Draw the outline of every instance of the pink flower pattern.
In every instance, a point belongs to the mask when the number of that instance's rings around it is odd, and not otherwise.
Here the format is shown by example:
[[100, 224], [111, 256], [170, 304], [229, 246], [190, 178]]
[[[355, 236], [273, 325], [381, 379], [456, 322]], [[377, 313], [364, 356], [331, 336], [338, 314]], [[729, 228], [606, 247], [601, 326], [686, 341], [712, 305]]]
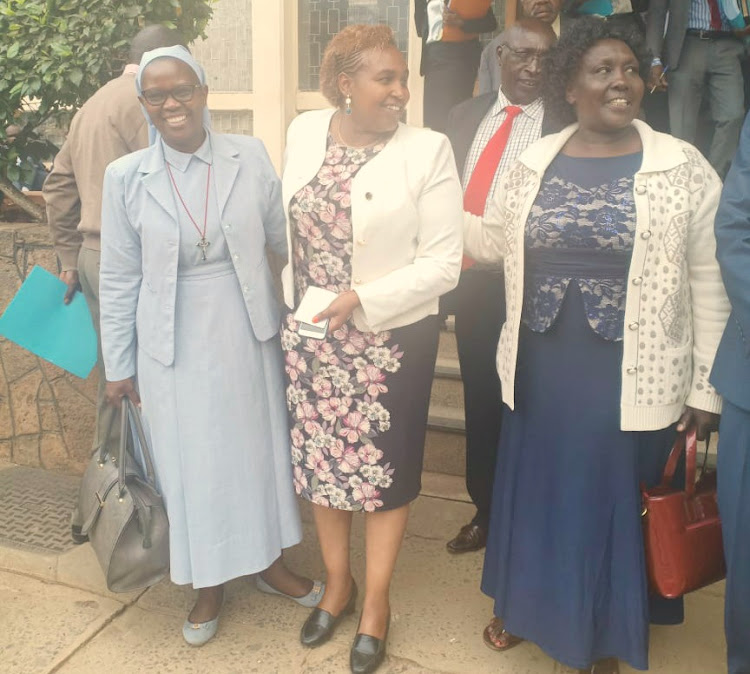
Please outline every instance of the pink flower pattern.
[[[323, 341], [299, 337], [293, 315], [289, 314], [282, 329], [288, 383], [287, 398], [291, 422], [291, 439], [295, 489], [298, 494], [315, 503], [346, 510], [372, 512], [383, 506], [383, 492], [392, 486], [395, 470], [377, 445], [380, 437], [390, 429], [390, 413], [378, 400], [388, 389], [388, 378], [398, 371], [403, 354], [398, 345], [391, 342], [391, 332], [363, 333], [356, 329], [351, 321]], [[354, 150], [337, 145], [330, 139], [324, 163], [315, 179], [295, 195], [290, 204], [293, 240], [292, 246], [296, 295], [300, 298], [310, 284], [336, 292], [348, 291], [351, 286], [351, 183], [358, 170], [382, 149], [382, 145], [364, 150]]]

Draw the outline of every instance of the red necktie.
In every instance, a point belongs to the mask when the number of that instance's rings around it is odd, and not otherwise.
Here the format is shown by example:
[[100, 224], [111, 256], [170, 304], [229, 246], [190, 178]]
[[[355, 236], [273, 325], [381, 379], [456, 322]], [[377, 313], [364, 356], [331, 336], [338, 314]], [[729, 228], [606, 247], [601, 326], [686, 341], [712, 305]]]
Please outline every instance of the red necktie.
[[710, 23], [711, 30], [720, 31], [722, 27], [722, 19], [720, 11], [717, 0], [707, 0], [711, 16]]
[[[506, 106], [504, 109], [506, 113], [506, 118], [486, 145], [479, 158], [469, 180], [464, 196], [463, 204], [464, 210], [481, 217], [485, 210], [486, 201], [501, 159], [507, 145], [514, 119], [523, 111], [519, 106]], [[476, 263], [471, 258], [464, 256], [462, 270], [468, 269]]]

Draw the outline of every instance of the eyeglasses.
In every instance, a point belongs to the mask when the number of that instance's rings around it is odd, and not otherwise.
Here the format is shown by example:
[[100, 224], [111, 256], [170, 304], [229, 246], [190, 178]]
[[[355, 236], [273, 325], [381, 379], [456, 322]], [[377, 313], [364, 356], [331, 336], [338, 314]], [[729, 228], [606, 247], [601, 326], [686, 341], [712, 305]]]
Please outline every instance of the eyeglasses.
[[150, 89], [142, 91], [141, 95], [148, 104], [155, 106], [162, 106], [170, 96], [175, 100], [182, 103], [186, 103], [192, 100], [196, 89], [202, 88], [203, 85], [198, 84], [186, 85], [180, 85], [172, 89], [167, 91], [160, 89]]
[[510, 58], [520, 64], [527, 65], [531, 64], [536, 59], [540, 64], [547, 55], [548, 51], [541, 51], [518, 49], [514, 49], [506, 44], [501, 45], [503, 51], [507, 51]]

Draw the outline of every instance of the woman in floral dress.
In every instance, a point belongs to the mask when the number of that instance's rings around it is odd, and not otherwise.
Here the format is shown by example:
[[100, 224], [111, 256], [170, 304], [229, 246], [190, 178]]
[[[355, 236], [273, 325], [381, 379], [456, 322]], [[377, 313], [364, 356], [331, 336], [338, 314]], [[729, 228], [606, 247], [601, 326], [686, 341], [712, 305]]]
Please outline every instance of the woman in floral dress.
[[291, 263], [284, 271], [285, 300], [290, 309], [296, 308], [309, 286], [323, 288], [339, 295], [317, 318], [330, 320], [325, 339], [301, 337], [292, 311], [281, 330], [286, 359], [294, 482], [297, 493], [311, 502], [328, 577], [324, 597], [303, 626], [301, 640], [308, 647], [326, 642], [341, 616], [353, 610], [357, 592], [349, 567], [349, 535], [353, 511], [367, 512], [367, 574], [363, 611], [350, 659], [353, 672], [373, 671], [383, 658], [390, 613], [389, 586], [408, 516], [408, 504], [418, 495], [430, 390], [438, 339], [438, 297], [456, 285], [460, 269], [462, 208], [461, 190], [447, 138], [429, 130], [411, 128], [398, 123], [409, 97], [406, 65], [389, 28], [382, 26], [350, 26], [332, 40], [323, 59], [320, 76], [324, 95], [339, 109], [309, 112], [296, 119], [289, 128], [283, 186], [288, 217]]

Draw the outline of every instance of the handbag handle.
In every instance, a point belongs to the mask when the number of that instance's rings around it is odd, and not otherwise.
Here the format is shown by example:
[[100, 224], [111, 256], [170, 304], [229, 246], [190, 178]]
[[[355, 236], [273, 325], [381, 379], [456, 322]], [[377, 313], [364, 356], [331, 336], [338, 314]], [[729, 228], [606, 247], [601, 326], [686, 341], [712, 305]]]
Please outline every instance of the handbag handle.
[[98, 451], [98, 463], [100, 467], [104, 465], [109, 454], [108, 447], [108, 441], [111, 435], [114, 424], [114, 420], [116, 415], [116, 409], [104, 401], [101, 407], [99, 409], [99, 414], [106, 413], [107, 415], [105, 428], [106, 430], [95, 452], [96, 454]]
[[148, 483], [155, 488], [155, 472], [148, 442], [144, 431], [141, 417], [137, 408], [127, 396], [122, 399], [121, 431], [120, 436], [118, 464], [118, 484], [119, 494], [123, 493], [125, 486], [125, 469], [127, 449], [127, 438], [128, 420], [132, 420], [141, 448], [141, 452], [144, 459], [146, 476]]
[[661, 484], [661, 488], [668, 489], [671, 485], [679, 459], [683, 452], [686, 452], [685, 489], [686, 495], [691, 498], [694, 494], [695, 488], [696, 464], [696, 449], [697, 445], [696, 430], [694, 427], [689, 429], [684, 433], [679, 433], [676, 438], [672, 449], [670, 452], [663, 474]]

